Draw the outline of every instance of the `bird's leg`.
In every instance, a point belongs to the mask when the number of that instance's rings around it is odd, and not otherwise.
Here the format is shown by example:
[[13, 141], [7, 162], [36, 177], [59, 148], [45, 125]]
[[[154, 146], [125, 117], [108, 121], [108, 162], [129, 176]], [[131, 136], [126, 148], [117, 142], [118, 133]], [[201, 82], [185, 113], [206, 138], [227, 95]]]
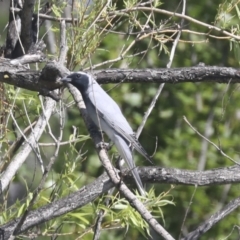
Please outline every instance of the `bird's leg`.
[[124, 158], [123, 160], [119, 155], [116, 160], [115, 165], [118, 170], [120, 170], [119, 175], [121, 181], [123, 181], [123, 174], [122, 174], [126, 169], [125, 167], [124, 169], [125, 160], [124, 162]]
[[122, 171], [125, 170], [124, 166], [125, 162], [124, 159], [123, 159], [119, 156], [118, 158], [117, 156], [116, 164], [115, 164], [117, 169], [121, 170], [120, 171], [120, 172], [124, 172]]
[[131, 170], [126, 170], [128, 169], [124, 166], [125, 164], [125, 163], [124, 159], [119, 156], [118, 156], [115, 163], [117, 169], [119, 169], [121, 174], [120, 175], [121, 181], [123, 177], [122, 174], [123, 173], [127, 171], [125, 170], [129, 171]]

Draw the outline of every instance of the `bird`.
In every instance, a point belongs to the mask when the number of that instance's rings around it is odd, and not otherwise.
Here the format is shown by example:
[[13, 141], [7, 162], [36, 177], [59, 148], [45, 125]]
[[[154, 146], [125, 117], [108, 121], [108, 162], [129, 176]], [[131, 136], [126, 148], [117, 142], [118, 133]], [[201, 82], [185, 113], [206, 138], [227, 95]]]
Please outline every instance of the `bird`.
[[61, 81], [65, 83], [69, 83], [76, 87], [80, 92], [83, 98], [89, 116], [99, 129], [107, 134], [109, 138], [115, 145], [118, 152], [122, 159], [124, 159], [128, 166], [131, 171], [136, 183], [138, 189], [141, 195], [145, 196], [145, 191], [140, 177], [137, 170], [133, 157], [133, 148], [137, 150], [141, 155], [152, 163], [150, 156], [147, 153], [138, 140], [133, 130], [124, 116], [121, 110], [117, 104], [104, 90], [97, 82], [92, 75], [80, 71], [72, 73], [66, 77], [62, 78]]

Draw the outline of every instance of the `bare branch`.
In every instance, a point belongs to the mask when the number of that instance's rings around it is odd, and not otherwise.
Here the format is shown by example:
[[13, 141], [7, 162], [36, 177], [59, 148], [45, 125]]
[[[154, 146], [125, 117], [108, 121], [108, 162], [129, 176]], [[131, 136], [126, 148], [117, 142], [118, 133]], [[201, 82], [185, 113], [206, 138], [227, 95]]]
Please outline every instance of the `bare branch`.
[[93, 71], [93, 73], [100, 84], [109, 83], [120, 83], [118, 82], [126, 83], [124, 82], [147, 83], [151, 82], [160, 83], [170, 83], [174, 84], [188, 82], [196, 83], [197, 82], [203, 82], [228, 83], [231, 79], [231, 83], [239, 83], [240, 75], [240, 69], [224, 67], [208, 66], [197, 66], [194, 67], [163, 69], [115, 69], [99, 70]]
[[[15, 47], [20, 37], [21, 29], [21, 21], [19, 12], [14, 12], [10, 11], [9, 14], [9, 20], [7, 30], [6, 47], [5, 52], [5, 56], [8, 58], [12, 58]], [[20, 1], [16, 1], [10, 0], [10, 8], [13, 7], [22, 7], [22, 2]]]
[[[124, 16], [124, 14], [126, 14], [130, 12], [139, 12], [137, 11], [153, 12], [158, 14], [160, 13], [168, 16], [177, 17], [184, 19], [188, 21], [207, 28], [209, 30], [214, 30], [223, 34], [224, 35], [237, 40], [240, 40], [240, 37], [229, 32], [216, 26], [209, 24], [203, 22], [186, 15], [157, 8], [151, 7], [147, 7], [142, 5], [140, 6], [134, 7], [127, 9], [123, 9], [115, 11], [109, 12], [109, 17], [113, 18], [118, 17]], [[76, 23], [80, 20], [76, 18], [75, 19], [71, 18], [65, 18], [49, 16], [45, 14], [39, 14], [39, 18], [42, 19], [60, 22], [64, 20], [68, 23]], [[20, 9], [18, 8], [12, 8], [10, 9], [16, 13], [20, 11]], [[102, 18], [98, 19], [98, 22], [102, 22], [105, 21], [105, 18]], [[88, 16], [83, 17], [87, 19]]]
[[[51, 203], [28, 213], [25, 220], [18, 233], [20, 234], [28, 229], [50, 220], [67, 213], [72, 211], [85, 205], [90, 202], [94, 201], [99, 195], [108, 191], [113, 185], [106, 174], [102, 174], [97, 180], [90, 184], [84, 187], [78, 191], [69, 195], [66, 197]], [[20, 218], [18, 218], [6, 224], [2, 225], [0, 230], [4, 231], [3, 232], [3, 239], [8, 240], [15, 228], [19, 222]]]
[[213, 25], [208, 24], [183, 14], [178, 13], [169, 11], [162, 9], [151, 7], [133, 7], [129, 9], [124, 9], [117, 11], [116, 11], [109, 13], [110, 17], [112, 15], [120, 15], [124, 13], [139, 11], [154, 12], [159, 14], [160, 13], [170, 16], [175, 16], [189, 21], [190, 22], [203, 26], [210, 30], [214, 30], [232, 38], [237, 39], [235, 40], [240, 40], [240, 37], [229, 32], [225, 30], [220, 28]]
[[[19, 232], [22, 233], [28, 229], [55, 218], [81, 207], [93, 201], [102, 194], [105, 193], [115, 185], [112, 182], [105, 172], [93, 182], [79, 190], [63, 198], [46, 205], [36, 210], [29, 212]], [[233, 166], [228, 168], [222, 168], [205, 171], [192, 171], [188, 170], [154, 167], [140, 167], [138, 168], [141, 179], [153, 183], [163, 183], [184, 184], [196, 186], [205, 186], [217, 184], [240, 183], [240, 166]], [[7, 240], [18, 223], [20, 218], [18, 218], [1, 226], [0, 230], [2, 230], [4, 234], [4, 240]], [[128, 171], [123, 172], [124, 181], [134, 182], [131, 173]], [[232, 205], [235, 200], [228, 204], [231, 205], [231, 211], [227, 210], [224, 214], [228, 214], [234, 210]], [[203, 223], [209, 223], [209, 220]], [[116, 172], [119, 171], [115, 169]]]
[[26, 54], [21, 57], [14, 59], [10, 61], [10, 64], [17, 65], [22, 65], [31, 63], [42, 62], [45, 58], [44, 54]]
[[198, 239], [206, 232], [211, 228], [217, 223], [228, 215], [233, 211], [240, 206], [240, 197], [237, 198], [231, 201], [221, 210], [212, 215], [209, 219], [205, 220], [197, 229], [189, 233], [186, 237], [182, 238], [182, 240], [194, 240]]
[[196, 129], [192, 126], [185, 116], [183, 118], [185, 122], [189, 125], [191, 129], [195, 132], [206, 141], [211, 144], [225, 157], [233, 162], [238, 165], [240, 165], [240, 163], [236, 161], [226, 154], [225, 154], [223, 150], [214, 143], [208, 139], [208, 138], [204, 136]]
[[[17, 236], [28, 215], [29, 211], [33, 206], [38, 197], [40, 192], [43, 188], [44, 184], [53, 165], [58, 155], [60, 147], [60, 141], [62, 140], [63, 132], [63, 119], [61, 115], [60, 118], [60, 133], [58, 139], [56, 139], [52, 133], [52, 131], [50, 125], [48, 121], [55, 106], [55, 102], [51, 99], [46, 98], [44, 105], [41, 100], [42, 105], [42, 109], [44, 117], [43, 127], [43, 130], [47, 124], [48, 128], [48, 131], [51, 137], [52, 137], [56, 144], [55, 151], [43, 173], [42, 179], [41, 180], [37, 188], [34, 192], [32, 197], [29, 203], [27, 208], [24, 213], [21, 217], [12, 234], [12, 236]], [[62, 48], [60, 52], [60, 56], [59, 65], [63, 64], [67, 52], [65, 50], [66, 46], [65, 45], [65, 24], [66, 23], [62, 22], [60, 27], [61, 29], [61, 43]], [[43, 131], [41, 131], [37, 138], [33, 139], [35, 143], [37, 150], [39, 146], [38, 146], [37, 142], [41, 135]], [[27, 140], [24, 141], [26, 142], [31, 146], [32, 143]], [[32, 133], [35, 133], [34, 129], [32, 129]], [[33, 147], [31, 149], [35, 150]], [[60, 107], [61, 109], [62, 111], [62, 107]], [[62, 106], [61, 102], [60, 105]], [[43, 165], [40, 166], [42, 166], [43, 169]], [[35, 138], [34, 134], [33, 135]], [[42, 160], [41, 163], [42, 164]]]
[[1, 157], [2, 163], [1, 165], [0, 163], [0, 170], [2, 173], [3, 169], [1, 168], [3, 168], [7, 159], [11, 159], [21, 146], [23, 143], [25, 139], [24, 136], [27, 136], [30, 132], [31, 128], [35, 126], [36, 122], [35, 120], [34, 122], [25, 129], [23, 131], [23, 135], [17, 138], [11, 145], [7, 152]]
[[64, 63], [66, 56], [68, 48], [66, 44], [66, 26], [65, 21], [61, 21], [60, 24], [60, 29], [61, 33], [60, 38], [60, 48], [59, 61], [61, 64], [65, 64]]
[[[240, 69], [224, 67], [207, 66], [205, 67], [191, 67], [183, 68], [161, 69], [116, 69], [98, 70], [92, 71], [99, 84], [116, 83], [167, 83], [174, 84], [188, 82], [196, 83], [197, 82], [202, 82], [223, 83], [228, 84], [231, 79], [231, 84], [236, 83], [240, 83]], [[57, 63], [53, 62], [48, 63], [41, 72], [27, 69], [23, 66], [15, 66], [5, 59], [0, 60], [0, 82], [2, 82], [32, 91], [43, 92], [47, 90], [50, 91], [61, 87], [62, 83], [57, 80], [69, 73], [69, 70]]]
[[[102, 226], [101, 225], [103, 220], [106, 213], [106, 210], [102, 209], [98, 212], [98, 214], [97, 215], [95, 224], [94, 229], [94, 233], [93, 240], [98, 240], [100, 237], [101, 232], [102, 228]], [[111, 197], [106, 197], [106, 199], [104, 201], [104, 205], [107, 206], [109, 205], [111, 201]], [[117, 188], [112, 188], [107, 192], [108, 196], [112, 196], [114, 191]]]
[[21, 39], [24, 49], [25, 53], [27, 53], [33, 43], [33, 33], [32, 24], [33, 12], [34, 8], [35, 0], [25, 0], [21, 14], [21, 21], [22, 26], [24, 26], [21, 30]]
[[[155, 167], [138, 167], [139, 173], [143, 182], [156, 183], [164, 183], [173, 184], [190, 185], [194, 186], [196, 185], [201, 186], [220, 185], [232, 183], [240, 183], [240, 173], [238, 172], [240, 168], [237, 164], [230, 167], [219, 168], [203, 171], [198, 171], [169, 168]], [[124, 175], [127, 179], [128, 179], [128, 175]]]
[[[25, 144], [21, 149], [15, 156], [11, 161], [4, 173], [2, 173], [0, 180], [0, 194], [4, 191], [18, 170], [24, 162], [29, 154], [32, 150], [32, 148], [29, 144]], [[49, 98], [47, 98], [44, 104], [45, 111], [40, 115], [38, 120], [35, 126], [34, 125], [33, 131], [29, 136], [27, 139], [30, 143], [34, 144], [40, 137], [45, 128], [46, 124], [50, 117], [55, 106], [55, 101]]]

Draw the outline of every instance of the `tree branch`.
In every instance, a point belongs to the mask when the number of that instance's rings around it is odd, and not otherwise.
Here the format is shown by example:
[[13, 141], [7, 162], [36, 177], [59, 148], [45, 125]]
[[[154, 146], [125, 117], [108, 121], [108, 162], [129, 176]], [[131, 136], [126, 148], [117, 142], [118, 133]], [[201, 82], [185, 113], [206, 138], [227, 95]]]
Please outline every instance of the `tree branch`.
[[7, 168], [2, 174], [0, 178], [0, 196], [2, 193], [6, 188], [9, 184], [11, 180], [14, 176], [18, 170], [25, 161], [27, 157], [33, 149], [35, 145], [41, 136], [55, 106], [55, 101], [49, 98], [46, 98], [44, 105], [44, 109], [37, 122], [33, 129], [33, 130], [25, 142], [26, 142], [18, 153], [13, 158]]
[[217, 223], [221, 220], [223, 219], [238, 207], [240, 206], [240, 197], [237, 198], [231, 201], [221, 210], [213, 214], [210, 218], [206, 220], [195, 230], [189, 233], [186, 237], [182, 238], [182, 240], [196, 240], [198, 239], [205, 233], [210, 229]]
[[10, 61], [10, 64], [17, 65], [22, 65], [32, 63], [41, 62], [45, 60], [45, 55], [41, 53], [42, 54], [26, 54], [18, 58], [16, 58]]
[[121, 82], [123, 83], [127, 82], [144, 83], [169, 83], [174, 84], [188, 82], [196, 83], [197, 82], [229, 83], [240, 83], [240, 69], [224, 67], [210, 66], [196, 66], [194, 67], [190, 67], [165, 69], [117, 69], [97, 70], [93, 72], [99, 83], [117, 83]]
[[[138, 167], [139, 173], [143, 182], [156, 183], [180, 184], [183, 185], [201, 186], [220, 185], [232, 183], [240, 183], [240, 166], [236, 165], [232, 166], [223, 168], [219, 168], [203, 171], [199, 171], [179, 169], [172, 168], [152, 167]], [[129, 181], [129, 175], [125, 175], [125, 176]]]
[[[98, 70], [92, 71], [92, 73], [100, 84], [115, 83], [167, 83], [174, 84], [187, 82], [198, 83], [196, 82], [215, 83], [223, 83], [227, 84], [232, 83], [240, 83], [240, 69], [227, 67], [205, 66], [207, 67], [191, 67], [183, 68], [161, 69], [118, 69]], [[0, 81], [15, 86], [33, 91], [42, 92], [45, 90], [51, 91], [61, 87], [62, 83], [57, 80], [70, 72], [63, 66], [54, 62], [48, 63], [41, 72], [27, 69], [23, 66], [10, 64], [12, 63], [8, 60], [4, 59], [0, 59]]]
[[[60, 138], [56, 139], [51, 132], [51, 129], [48, 123], [49, 119], [54, 108], [56, 104], [55, 103], [52, 99], [46, 98], [44, 104], [42, 104], [42, 109], [45, 120], [42, 125], [43, 125], [44, 129], [47, 124], [49, 128], [49, 130], [48, 128], [49, 133], [53, 138], [55, 140], [56, 146], [55, 152], [53, 156], [51, 157], [49, 162], [43, 173], [42, 179], [41, 180], [38, 186], [34, 192], [32, 197], [29, 203], [27, 208], [24, 212], [24, 213], [21, 217], [12, 234], [12, 236], [17, 236], [28, 215], [29, 211], [33, 206], [40, 193], [44, 186], [44, 184], [52, 167], [52, 166], [57, 158], [59, 150], [60, 145], [59, 144], [62, 138], [62, 131], [60, 131], [59, 137]], [[65, 45], [65, 23], [64, 21], [60, 23], [61, 35], [61, 46], [66, 46]], [[58, 64], [62, 65], [66, 56], [67, 51], [64, 51], [64, 47], [60, 50], [60, 56], [59, 62]], [[38, 138], [34, 139], [36, 144], [43, 131], [39, 131], [40, 136], [39, 134]], [[61, 117], [60, 124], [63, 127], [62, 125], [63, 123]], [[34, 133], [34, 130], [31, 132]], [[43, 170], [44, 168], [42, 164]]]
[[14, 1], [10, 0], [10, 9], [14, 7], [20, 7], [19, 12], [14, 12], [10, 10], [9, 13], [9, 20], [7, 30], [6, 44], [5, 53], [5, 57], [8, 58], [12, 58], [13, 56], [13, 52], [20, 37], [21, 29], [21, 22], [20, 13], [22, 6], [22, 2], [20, 1]]
[[[83, 206], [90, 202], [94, 201], [97, 197], [103, 193], [107, 192], [113, 185], [105, 173], [96, 180], [92, 183], [73, 193], [64, 198], [53, 202], [35, 210], [29, 212], [22, 226], [18, 233], [19, 234], [33, 227], [50, 220], [57, 217], [65, 214]], [[21, 217], [1, 226], [0, 230], [2, 230], [3, 234], [1, 239], [8, 240], [18, 223]]]
[[[226, 168], [221, 168], [205, 171], [195, 171], [178, 169], [157, 167], [138, 167], [138, 170], [143, 182], [156, 183], [168, 183], [177, 184], [205, 186], [217, 184], [240, 183], [240, 167], [236, 165]], [[114, 186], [114, 185], [105, 172], [93, 182], [79, 190], [65, 197], [55, 201], [40, 208], [29, 212], [24, 223], [18, 233], [22, 233], [28, 229], [55, 218], [81, 207], [93, 201], [102, 194], [105, 193]], [[17, 218], [1, 226], [0, 230], [2, 230], [4, 234], [3, 239], [8, 239], [21, 218]], [[232, 206], [238, 206], [235, 201], [239, 202], [239, 200], [233, 200], [223, 209], [225, 216], [234, 210]], [[131, 173], [128, 170], [123, 173], [124, 181], [134, 183]], [[200, 226], [202, 226], [208, 222], [206, 221]], [[217, 212], [214, 216], [219, 214]], [[226, 209], [232, 209], [231, 211]]]
[[35, 0], [25, 0], [21, 14], [22, 27], [21, 32], [21, 39], [24, 49], [25, 53], [28, 53], [28, 51], [32, 45], [33, 43], [33, 33], [32, 24], [33, 12], [34, 8]]

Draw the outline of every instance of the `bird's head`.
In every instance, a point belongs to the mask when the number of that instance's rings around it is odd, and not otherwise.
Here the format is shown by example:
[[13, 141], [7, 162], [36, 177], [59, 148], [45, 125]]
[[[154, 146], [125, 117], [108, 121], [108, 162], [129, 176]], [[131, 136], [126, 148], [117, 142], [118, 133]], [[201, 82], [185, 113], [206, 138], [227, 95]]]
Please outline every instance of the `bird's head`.
[[64, 78], [60, 79], [65, 83], [70, 83], [81, 91], [81, 93], [83, 93], [88, 89], [89, 85], [91, 82], [92, 81], [91, 76], [83, 72], [76, 72], [74, 73], [73, 73]]

